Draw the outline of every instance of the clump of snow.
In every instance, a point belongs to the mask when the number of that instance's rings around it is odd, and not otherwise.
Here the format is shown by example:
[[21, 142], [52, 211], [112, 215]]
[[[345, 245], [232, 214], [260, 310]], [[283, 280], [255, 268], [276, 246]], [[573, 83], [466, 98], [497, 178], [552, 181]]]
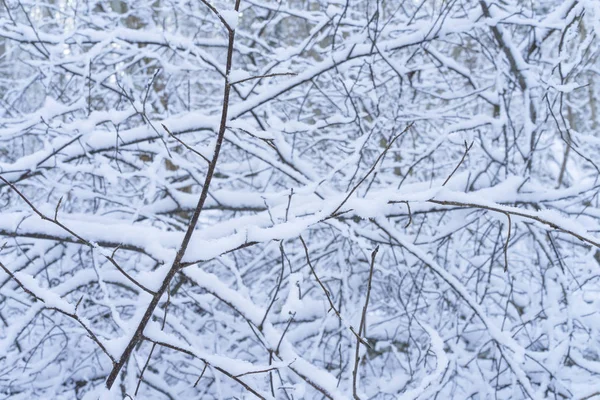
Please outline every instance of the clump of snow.
[[292, 315], [298, 312], [302, 307], [302, 302], [299, 296], [299, 287], [303, 279], [301, 273], [292, 273], [289, 277], [289, 290], [287, 299], [283, 306], [281, 311], [284, 316]]
[[326, 11], [326, 15], [330, 16], [334, 16], [340, 14], [341, 8], [336, 5], [332, 4], [331, 4], [327, 7]]
[[232, 82], [240, 81], [251, 77], [250, 73], [248, 71], [237, 69], [233, 70], [229, 73], [229, 80]]
[[236, 30], [239, 19], [239, 14], [237, 11], [233, 10], [220, 10], [219, 13], [231, 30]]
[[103, 341], [103, 344], [110, 355], [115, 358], [118, 359], [123, 353], [129, 342], [130, 337], [126, 336], [122, 336], [120, 337]]

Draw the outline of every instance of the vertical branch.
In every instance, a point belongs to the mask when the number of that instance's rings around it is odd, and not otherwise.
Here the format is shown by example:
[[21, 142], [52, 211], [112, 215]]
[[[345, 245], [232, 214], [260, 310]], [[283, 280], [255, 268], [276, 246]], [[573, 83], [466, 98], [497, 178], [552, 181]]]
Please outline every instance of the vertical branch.
[[[366, 298], [364, 307], [363, 307], [361, 319], [358, 332], [359, 336], [363, 334], [366, 328], [366, 319], [367, 311], [372, 285], [372, 279], [374, 270], [375, 258], [379, 249], [378, 245], [374, 250], [371, 255], [371, 260], [369, 276], [368, 280]], [[354, 368], [352, 373], [353, 379], [353, 397], [358, 400], [359, 398], [357, 394], [357, 386], [358, 370], [360, 359], [360, 347], [361, 341], [357, 339], [355, 355], [354, 362], [355, 360]]]

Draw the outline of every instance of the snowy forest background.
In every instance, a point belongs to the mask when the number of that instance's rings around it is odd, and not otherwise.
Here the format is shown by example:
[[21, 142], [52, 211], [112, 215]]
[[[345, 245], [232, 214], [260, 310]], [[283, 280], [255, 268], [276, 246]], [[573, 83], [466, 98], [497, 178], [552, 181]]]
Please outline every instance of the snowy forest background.
[[600, 3], [596, 0], [74, 0], [0, 0], [0, 399], [21, 399], [580, 399], [600, 399], [600, 109]]

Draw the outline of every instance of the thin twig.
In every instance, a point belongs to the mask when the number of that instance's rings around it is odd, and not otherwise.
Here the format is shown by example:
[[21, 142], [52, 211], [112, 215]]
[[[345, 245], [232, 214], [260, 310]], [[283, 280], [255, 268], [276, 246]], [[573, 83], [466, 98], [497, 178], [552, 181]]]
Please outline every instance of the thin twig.
[[511, 236], [511, 218], [510, 213], [504, 212], [508, 219], [508, 231], [506, 241], [504, 247], [504, 262], [505, 260], [504, 272], [507, 272], [508, 268], [508, 249], [509, 243]]
[[[372, 280], [374, 269], [375, 262], [375, 258], [379, 249], [378, 245], [374, 250], [371, 255], [371, 260], [370, 269], [367, 287], [367, 291], [366, 295], [365, 304], [362, 311], [361, 319], [359, 327], [359, 334], [363, 334], [366, 329], [366, 322], [367, 310], [371, 292], [372, 286]], [[357, 340], [355, 355], [355, 363], [354, 368], [352, 373], [353, 377], [353, 395], [354, 399], [359, 400], [357, 393], [357, 384], [358, 370], [360, 359], [360, 347], [361, 341]]]
[[209, 164], [210, 162], [211, 161], [199, 152], [184, 142], [176, 136], [163, 124], [161, 124], [163, 128], [169, 135], [171, 137], [181, 144], [182, 145], [187, 149], [200, 157]]
[[[196, 207], [188, 225], [186, 232], [170, 268], [162, 282], [160, 288], [153, 296], [145, 311], [143, 316], [129, 342], [123, 351], [118, 361], [113, 367], [106, 381], [106, 388], [111, 389], [115, 382], [122, 368], [128, 361], [131, 355], [139, 342], [144, 339], [143, 333], [163, 295], [167, 290], [171, 281], [176, 274], [182, 267], [182, 260], [186, 252], [207, 198], [209, 190], [219, 157], [225, 134], [229, 105], [229, 101], [231, 86], [226, 78], [224, 86], [222, 111], [219, 129], [212, 159], [208, 167], [204, 184]], [[228, 76], [232, 66], [234, 47], [235, 30], [230, 29], [229, 34], [228, 47], [226, 61], [226, 76]], [[241, 0], [236, 0], [234, 8], [236, 12], [239, 10]], [[209, 7], [214, 12], [216, 9], [203, 0], [203, 3]]]
[[144, 373], [148, 366], [157, 343], [153, 343], [150, 352], [142, 369], [140, 373], [134, 395], [137, 396], [141, 383], [142, 382]]
[[289, 211], [294, 191], [292, 187], [290, 190], [290, 193], [288, 197], [288, 201], [285, 214], [285, 222], [289, 221], [288, 220]]
[[447, 178], [441, 186], [445, 186], [462, 164], [466, 158], [466, 157], [473, 146], [475, 142], [473, 142], [469, 145], [468, 146], [466, 140], [464, 143], [465, 147], [465, 151], [460, 161], [456, 166], [449, 176]]
[[[455, 206], [465, 208], [474, 208], [492, 211], [510, 215], [529, 219], [541, 223], [561, 232], [566, 233], [578, 239], [595, 247], [600, 248], [600, 242], [581, 235], [570, 229], [562, 227], [552, 222], [542, 218], [536, 215], [532, 215], [521, 211], [511, 210], [506, 210], [498, 207], [482, 204], [471, 203], [455, 201], [430, 199], [429, 203], [437, 204], [447, 206]], [[390, 201], [389, 204], [402, 203], [405, 201]]]
[[262, 320], [258, 327], [259, 331], [262, 331], [263, 326], [267, 318], [268, 314], [270, 310], [277, 298], [281, 285], [283, 278], [284, 271], [285, 265], [285, 259], [283, 245], [283, 241], [280, 242], [281, 262], [281, 271], [278, 280], [276, 288], [270, 303], [266, 310]]

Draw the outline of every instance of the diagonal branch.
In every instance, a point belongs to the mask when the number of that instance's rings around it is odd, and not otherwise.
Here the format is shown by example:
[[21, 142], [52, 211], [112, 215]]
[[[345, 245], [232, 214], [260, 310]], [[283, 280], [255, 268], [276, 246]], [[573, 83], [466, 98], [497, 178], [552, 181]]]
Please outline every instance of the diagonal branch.
[[[372, 279], [374, 270], [375, 258], [379, 249], [378, 245], [374, 250], [371, 255], [371, 261], [365, 303], [363, 309], [358, 333], [363, 335], [366, 328], [366, 320], [367, 310], [371, 292], [372, 286]], [[353, 378], [353, 395], [354, 399], [359, 400], [357, 393], [357, 386], [358, 370], [360, 359], [360, 340], [357, 340], [354, 362], [355, 362], [354, 367], [352, 374]]]
[[[182, 260], [189, 245], [190, 241], [207, 198], [210, 186], [218, 160], [224, 138], [229, 107], [229, 99], [231, 87], [227, 77], [225, 81], [223, 97], [223, 104], [220, 125], [212, 159], [208, 167], [206, 178], [196, 207], [187, 228], [185, 235], [169, 270], [163, 280], [159, 289], [153, 296], [145, 311], [143, 316], [135, 331], [121, 355], [118, 361], [113, 367], [107, 379], [106, 384], [107, 389], [111, 389], [114, 384], [119, 373], [128, 360], [139, 342], [143, 340], [143, 336], [144, 330], [149, 322], [161, 298], [168, 288], [173, 278], [182, 265]], [[230, 75], [234, 48], [235, 30], [229, 30], [229, 36], [226, 66], [226, 76]], [[236, 0], [235, 11], [239, 10], [240, 0]]]

